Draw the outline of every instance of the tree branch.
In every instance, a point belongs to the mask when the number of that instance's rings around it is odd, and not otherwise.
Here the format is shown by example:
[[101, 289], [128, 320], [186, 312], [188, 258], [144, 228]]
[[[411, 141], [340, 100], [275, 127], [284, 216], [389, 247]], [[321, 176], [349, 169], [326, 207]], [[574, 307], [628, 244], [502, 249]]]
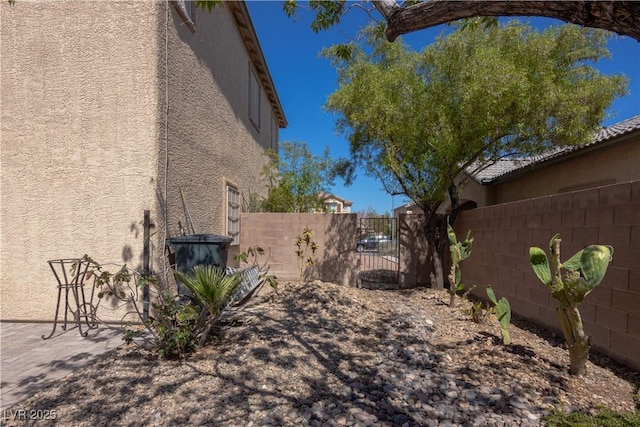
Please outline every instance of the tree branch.
[[389, 21], [390, 17], [399, 10], [402, 8], [395, 0], [372, 0], [372, 2], [376, 8], [385, 19], [385, 20]]
[[480, 16], [544, 16], [587, 27], [599, 28], [611, 31], [640, 40], [640, 2], [628, 1], [526, 1], [514, 0], [508, 1], [468, 0], [430, 0], [405, 8], [400, 7], [394, 0], [373, 1], [376, 7], [387, 21], [386, 38], [393, 42], [399, 35], [408, 33], [464, 18]]

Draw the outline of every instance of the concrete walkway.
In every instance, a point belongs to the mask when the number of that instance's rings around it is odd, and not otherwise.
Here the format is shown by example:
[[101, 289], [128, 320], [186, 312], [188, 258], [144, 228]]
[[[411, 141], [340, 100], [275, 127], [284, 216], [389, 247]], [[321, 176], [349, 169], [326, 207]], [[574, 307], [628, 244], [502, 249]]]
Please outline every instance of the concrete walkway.
[[53, 324], [41, 323], [14, 323], [0, 322], [0, 409], [5, 410], [30, 396], [59, 379], [86, 365], [93, 359], [123, 344], [119, 330], [103, 328], [90, 330], [87, 337], [81, 337], [77, 328], [71, 328], [64, 332], [59, 325], [51, 339], [43, 340], [42, 335], [47, 336], [51, 333]]

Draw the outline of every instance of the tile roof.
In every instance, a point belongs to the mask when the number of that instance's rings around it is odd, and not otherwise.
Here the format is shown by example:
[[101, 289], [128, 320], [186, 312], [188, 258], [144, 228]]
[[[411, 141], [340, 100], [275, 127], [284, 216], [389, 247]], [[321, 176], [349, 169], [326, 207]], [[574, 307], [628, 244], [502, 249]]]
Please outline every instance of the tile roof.
[[640, 115], [635, 116], [602, 129], [597, 132], [593, 140], [583, 145], [553, 148], [544, 153], [535, 156], [519, 158], [505, 158], [487, 162], [476, 162], [466, 169], [466, 173], [479, 183], [489, 183], [501, 177], [533, 165], [539, 164], [552, 159], [560, 158], [568, 154], [580, 151], [585, 149], [614, 139], [635, 131], [640, 130]]

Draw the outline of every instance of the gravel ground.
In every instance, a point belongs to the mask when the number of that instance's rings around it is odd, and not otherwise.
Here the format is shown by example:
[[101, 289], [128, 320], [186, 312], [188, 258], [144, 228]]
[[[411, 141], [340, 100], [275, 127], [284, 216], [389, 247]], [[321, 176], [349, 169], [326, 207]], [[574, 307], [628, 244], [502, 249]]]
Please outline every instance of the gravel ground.
[[[567, 374], [568, 355], [559, 338], [516, 318], [510, 329], [513, 345], [502, 346], [498, 323], [492, 318], [481, 324], [473, 323], [465, 312], [468, 302], [452, 309], [445, 304], [448, 294], [428, 289], [381, 291], [347, 288], [317, 281], [305, 284], [282, 284], [277, 295], [268, 290], [233, 312], [228, 324], [221, 328], [216, 342], [183, 361], [161, 361], [134, 345], [124, 345], [87, 367], [68, 376], [17, 406], [56, 411], [56, 421], [33, 421], [33, 425], [84, 426], [287, 426], [291, 425], [332, 426], [519, 426], [540, 425], [543, 414], [555, 407], [589, 412], [602, 405], [615, 410], [635, 410], [634, 398], [640, 379], [637, 372], [629, 371], [594, 353], [584, 378], [574, 378]], [[6, 425], [26, 425], [26, 421], [5, 421]]]

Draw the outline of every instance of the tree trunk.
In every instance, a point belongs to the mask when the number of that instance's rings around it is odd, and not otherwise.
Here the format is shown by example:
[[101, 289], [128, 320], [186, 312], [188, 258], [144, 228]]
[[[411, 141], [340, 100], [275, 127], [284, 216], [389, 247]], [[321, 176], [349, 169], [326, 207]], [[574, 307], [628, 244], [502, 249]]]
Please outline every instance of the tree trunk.
[[456, 293], [454, 289], [456, 288], [456, 266], [452, 264], [450, 268], [450, 273], [448, 277], [450, 289], [449, 291], [450, 295], [449, 306], [451, 307], [455, 307], [456, 305]]
[[558, 315], [561, 327], [563, 331], [569, 353], [570, 361], [570, 374], [580, 376], [585, 375], [587, 370], [586, 364], [588, 360], [590, 345], [590, 338], [584, 331], [583, 325], [580, 314], [577, 307], [566, 306], [558, 308]]
[[464, 18], [480, 16], [544, 16], [583, 26], [604, 29], [628, 36], [640, 41], [640, 2], [628, 1], [522, 1], [516, 0], [498, 1], [476, 0], [430, 0], [407, 7], [393, 7], [388, 0], [374, 1], [374, 4], [387, 21], [386, 38], [393, 42], [399, 35], [408, 33]]
[[442, 250], [443, 246], [440, 240], [442, 239], [442, 234], [439, 230], [439, 216], [436, 212], [438, 206], [423, 206], [422, 209], [425, 214], [425, 218], [424, 231], [430, 256], [428, 257], [434, 280], [433, 279], [432, 285], [434, 289], [444, 289], [444, 279], [442, 259]]
[[432, 260], [433, 272], [435, 280], [434, 287], [436, 289], [444, 289], [444, 278], [442, 260], [441, 256], [438, 250], [437, 242], [434, 242], [434, 247]]

